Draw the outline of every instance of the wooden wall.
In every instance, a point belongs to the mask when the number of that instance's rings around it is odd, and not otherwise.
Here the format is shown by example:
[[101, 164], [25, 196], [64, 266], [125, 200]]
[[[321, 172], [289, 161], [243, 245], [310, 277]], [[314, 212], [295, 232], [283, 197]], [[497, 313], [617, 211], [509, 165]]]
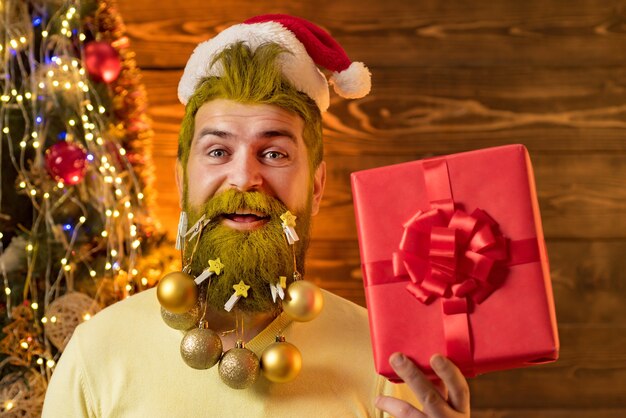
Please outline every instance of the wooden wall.
[[324, 205], [316, 220], [308, 270], [309, 278], [358, 303], [364, 304], [349, 179], [352, 171], [437, 155], [511, 143], [525, 143], [532, 156], [549, 252], [562, 347], [561, 359], [555, 364], [514, 371], [498, 372], [472, 379], [473, 417], [609, 418], [626, 416], [626, 67], [626, 1], [590, 0], [500, 0], [493, 1], [433, 0], [277, 0], [273, 1], [213, 0], [118, 0], [151, 100], [150, 112], [155, 121], [154, 159], [157, 166], [158, 216], [171, 232], [175, 228], [178, 210], [173, 174], [178, 126], [184, 110], [176, 98], [176, 87], [184, 65], [195, 44], [254, 14], [287, 12], [313, 20], [334, 34], [354, 59], [367, 63], [373, 74], [373, 92], [368, 98], [350, 103], [334, 97], [326, 122], [326, 156], [330, 174]]

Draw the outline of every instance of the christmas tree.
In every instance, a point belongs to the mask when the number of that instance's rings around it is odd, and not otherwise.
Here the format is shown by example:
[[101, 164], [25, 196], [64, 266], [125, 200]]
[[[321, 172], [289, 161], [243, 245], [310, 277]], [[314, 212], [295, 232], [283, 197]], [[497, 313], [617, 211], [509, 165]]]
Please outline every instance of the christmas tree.
[[110, 304], [155, 284], [162, 272], [173, 268], [176, 256], [158, 248], [163, 236], [150, 214], [152, 169], [149, 148], [152, 133], [146, 111], [146, 96], [124, 27], [113, 0], [0, 0], [0, 134], [1, 138], [0, 249], [0, 416], [39, 417], [46, 386], [56, 363], [76, 326]]

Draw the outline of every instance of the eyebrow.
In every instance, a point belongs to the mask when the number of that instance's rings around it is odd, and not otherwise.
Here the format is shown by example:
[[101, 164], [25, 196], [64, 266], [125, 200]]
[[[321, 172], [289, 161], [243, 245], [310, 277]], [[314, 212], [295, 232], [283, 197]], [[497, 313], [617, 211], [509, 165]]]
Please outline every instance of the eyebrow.
[[260, 136], [264, 138], [283, 137], [285, 137], [291, 140], [292, 142], [296, 143], [297, 141], [296, 137], [291, 131], [278, 129], [279, 130], [274, 130], [264, 131]]
[[227, 138], [233, 135], [228, 132], [219, 130], [211, 128], [203, 128], [199, 133], [198, 138], [201, 138], [207, 136], [216, 136], [222, 138]]
[[[272, 130], [264, 131], [260, 133], [259, 137], [264, 138], [284, 137], [290, 140], [295, 143], [297, 143], [297, 138], [291, 131], [282, 129], [274, 129]], [[207, 136], [215, 136], [220, 138], [227, 139], [233, 136], [230, 132], [224, 131], [208, 127], [203, 129], [199, 132], [198, 139]]]

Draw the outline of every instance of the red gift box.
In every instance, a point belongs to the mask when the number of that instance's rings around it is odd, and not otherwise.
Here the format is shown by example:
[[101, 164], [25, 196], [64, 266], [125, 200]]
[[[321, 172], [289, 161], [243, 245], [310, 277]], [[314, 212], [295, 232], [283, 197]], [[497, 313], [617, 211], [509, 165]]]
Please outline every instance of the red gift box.
[[352, 184], [366, 297], [376, 369], [378, 373], [393, 381], [399, 380], [387, 360], [396, 350], [405, 353], [432, 379], [434, 375], [428, 359], [435, 353], [442, 353], [452, 359], [468, 377], [485, 372], [527, 366], [557, 360], [559, 346], [549, 269], [530, 160], [524, 145], [510, 145], [411, 162], [352, 173]]

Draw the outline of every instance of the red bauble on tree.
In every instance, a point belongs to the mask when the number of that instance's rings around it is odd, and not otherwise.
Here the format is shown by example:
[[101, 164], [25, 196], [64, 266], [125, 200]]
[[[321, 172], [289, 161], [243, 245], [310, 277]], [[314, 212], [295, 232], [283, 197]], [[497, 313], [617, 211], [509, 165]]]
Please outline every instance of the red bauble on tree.
[[101, 41], [92, 41], [85, 46], [85, 66], [90, 76], [95, 80], [100, 82], [111, 83], [117, 79], [121, 71], [121, 61], [118, 53], [109, 43]]
[[47, 168], [50, 175], [57, 180], [69, 185], [73, 185], [78, 183], [83, 180], [87, 166], [86, 162], [87, 154], [83, 148], [77, 144], [61, 141], [49, 147], [46, 152], [45, 159]]

